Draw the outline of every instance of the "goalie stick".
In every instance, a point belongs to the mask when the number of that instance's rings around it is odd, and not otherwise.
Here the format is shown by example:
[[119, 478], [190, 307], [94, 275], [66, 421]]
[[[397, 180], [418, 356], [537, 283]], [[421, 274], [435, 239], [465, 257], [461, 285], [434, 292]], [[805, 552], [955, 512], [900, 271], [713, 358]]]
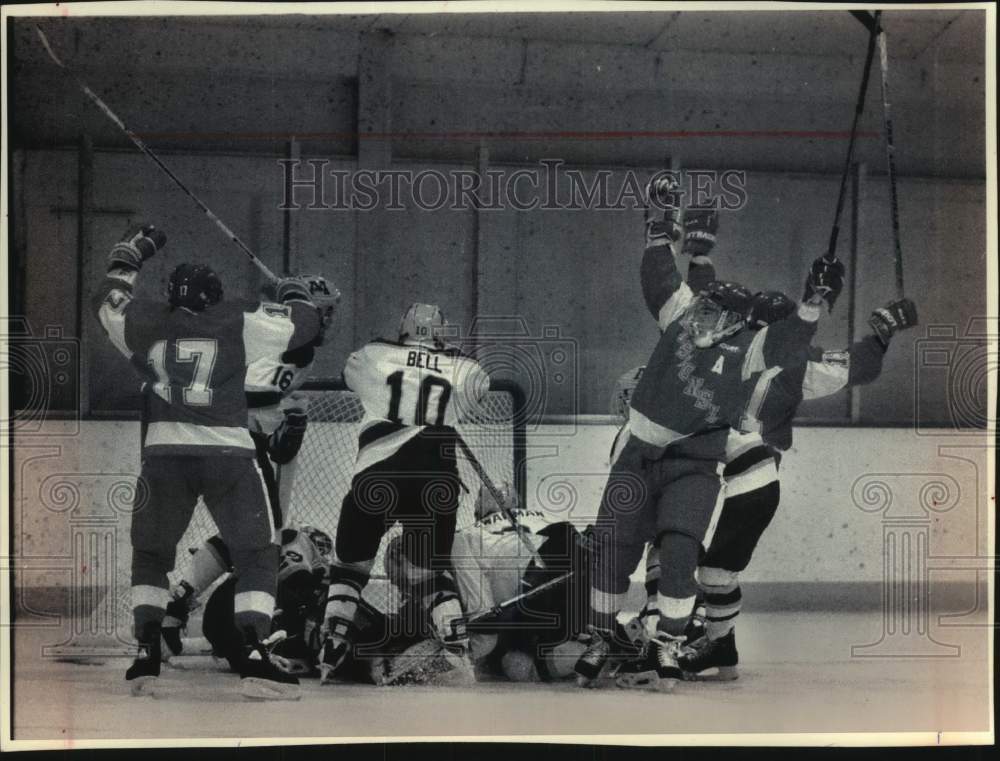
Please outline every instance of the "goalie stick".
[[492, 607], [469, 615], [465, 621], [470, 631], [480, 631], [491, 623], [491, 619], [498, 618], [508, 610], [521, 602], [534, 597], [546, 590], [572, 577], [574, 572], [568, 571], [560, 575]]
[[42, 29], [36, 25], [36, 30], [43, 46], [54, 63], [69, 75], [81, 90], [112, 122], [118, 126], [137, 148], [149, 158], [182, 190], [231, 241], [236, 244], [265, 277], [274, 283], [279, 279], [229, 227], [201, 201], [147, 145], [130, 129], [123, 122], [98, 95], [90, 89], [78, 74], [61, 61], [54, 51]]

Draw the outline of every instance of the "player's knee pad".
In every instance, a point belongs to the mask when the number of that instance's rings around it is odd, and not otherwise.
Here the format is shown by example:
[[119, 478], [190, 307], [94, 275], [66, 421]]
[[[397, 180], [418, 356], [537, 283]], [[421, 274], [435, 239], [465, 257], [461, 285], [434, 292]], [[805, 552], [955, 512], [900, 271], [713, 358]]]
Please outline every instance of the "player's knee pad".
[[685, 533], [674, 531], [663, 531], [657, 537], [659, 546], [660, 572], [658, 587], [659, 594], [675, 598], [685, 598], [696, 594], [695, 572], [697, 568], [701, 546], [700, 541]]
[[731, 589], [738, 585], [739, 578], [737, 572], [721, 568], [701, 566], [697, 571], [697, 579], [699, 586], [705, 589], [713, 588], [718, 589]]

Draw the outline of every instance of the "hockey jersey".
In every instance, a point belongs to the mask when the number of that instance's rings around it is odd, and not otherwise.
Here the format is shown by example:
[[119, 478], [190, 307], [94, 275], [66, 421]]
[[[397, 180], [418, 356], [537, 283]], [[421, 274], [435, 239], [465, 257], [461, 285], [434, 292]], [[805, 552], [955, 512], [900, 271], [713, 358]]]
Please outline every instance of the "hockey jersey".
[[364, 411], [359, 434], [358, 472], [389, 456], [424, 429], [430, 427], [452, 427], [474, 413], [489, 388], [489, 377], [476, 361], [453, 349], [441, 349], [377, 339], [351, 354], [347, 361], [343, 375], [346, 386], [359, 395]]
[[[646, 246], [641, 267], [641, 283], [647, 307], [657, 320], [661, 336], [631, 397], [629, 432], [648, 444], [662, 448], [701, 433], [741, 426], [746, 385], [762, 371], [804, 364], [819, 313], [819, 309], [802, 305], [798, 313], [780, 322], [756, 332], [744, 330], [709, 348], [696, 348], [679, 321], [696, 295], [682, 279], [669, 246], [655, 243]], [[721, 457], [722, 452], [704, 453]]]
[[780, 450], [787, 450], [792, 444], [792, 421], [802, 400], [828, 396], [846, 387], [866, 384], [875, 380], [881, 373], [884, 350], [876, 337], [872, 335], [854, 343], [845, 351], [826, 351], [818, 347], [810, 347], [807, 361], [785, 368], [779, 372], [768, 370], [759, 373], [748, 387], [749, 394], [741, 425], [742, 430], [758, 432], [766, 443]]
[[259, 358], [248, 367], [245, 387], [249, 418], [250, 432], [265, 435], [271, 435], [285, 419], [280, 406], [282, 400], [303, 385], [313, 366], [316, 347], [313, 343], [272, 356]]
[[114, 346], [146, 377], [151, 391], [144, 448], [145, 456], [207, 454], [252, 457], [255, 449], [247, 428], [247, 404], [244, 390], [247, 367], [262, 358], [275, 356], [313, 341], [321, 326], [316, 308], [306, 301], [276, 304], [238, 300], [221, 302], [200, 313], [173, 307], [164, 302], [132, 298], [137, 271], [112, 270], [95, 295], [93, 309]]

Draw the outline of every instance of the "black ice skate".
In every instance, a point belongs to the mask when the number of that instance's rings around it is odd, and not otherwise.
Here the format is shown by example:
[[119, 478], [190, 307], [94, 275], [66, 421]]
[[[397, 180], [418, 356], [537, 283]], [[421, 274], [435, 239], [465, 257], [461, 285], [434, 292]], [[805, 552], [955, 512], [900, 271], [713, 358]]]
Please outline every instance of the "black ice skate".
[[590, 639], [587, 648], [577, 661], [574, 667], [577, 684], [582, 687], [595, 687], [597, 681], [608, 662], [611, 652], [612, 632], [592, 626], [588, 628]]
[[686, 680], [727, 681], [738, 679], [738, 654], [735, 643], [735, 631], [731, 630], [726, 635], [714, 641], [705, 636], [693, 644], [680, 658], [679, 663]]
[[149, 626], [139, 644], [137, 656], [131, 666], [126, 671], [125, 679], [129, 683], [131, 695], [136, 696], [153, 696], [155, 692], [155, 684], [160, 674], [161, 660], [159, 627]]
[[180, 585], [181, 589], [179, 594], [167, 604], [165, 616], [162, 623], [163, 660], [168, 661], [170, 657], [180, 655], [183, 649], [182, 634], [186, 628], [191, 611], [195, 609], [196, 605], [194, 590], [187, 582], [181, 580]]
[[246, 638], [248, 643], [240, 669], [241, 683], [240, 692], [245, 697], [257, 700], [298, 700], [301, 696], [299, 681], [296, 677], [286, 673], [280, 669], [271, 661], [269, 653], [265, 645], [257, 641], [251, 633], [247, 633]]
[[622, 664], [616, 672], [615, 682], [618, 687], [630, 689], [641, 689], [664, 692], [670, 692], [683, 677], [678, 661], [682, 640], [667, 637], [659, 633], [658, 637], [647, 641], [638, 657]]
[[331, 682], [336, 673], [345, 662], [350, 648], [350, 642], [344, 638], [327, 635], [321, 647], [318, 659], [318, 666], [320, 673], [320, 685]]

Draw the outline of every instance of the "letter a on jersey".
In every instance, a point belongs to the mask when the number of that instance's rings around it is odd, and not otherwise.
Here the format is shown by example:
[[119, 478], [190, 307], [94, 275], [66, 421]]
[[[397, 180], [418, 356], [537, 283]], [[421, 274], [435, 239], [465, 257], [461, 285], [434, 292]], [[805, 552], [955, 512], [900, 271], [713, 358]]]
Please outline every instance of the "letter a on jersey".
[[724, 362], [725, 357], [721, 354], [716, 361], [711, 369], [712, 372], [717, 374], [722, 375]]

